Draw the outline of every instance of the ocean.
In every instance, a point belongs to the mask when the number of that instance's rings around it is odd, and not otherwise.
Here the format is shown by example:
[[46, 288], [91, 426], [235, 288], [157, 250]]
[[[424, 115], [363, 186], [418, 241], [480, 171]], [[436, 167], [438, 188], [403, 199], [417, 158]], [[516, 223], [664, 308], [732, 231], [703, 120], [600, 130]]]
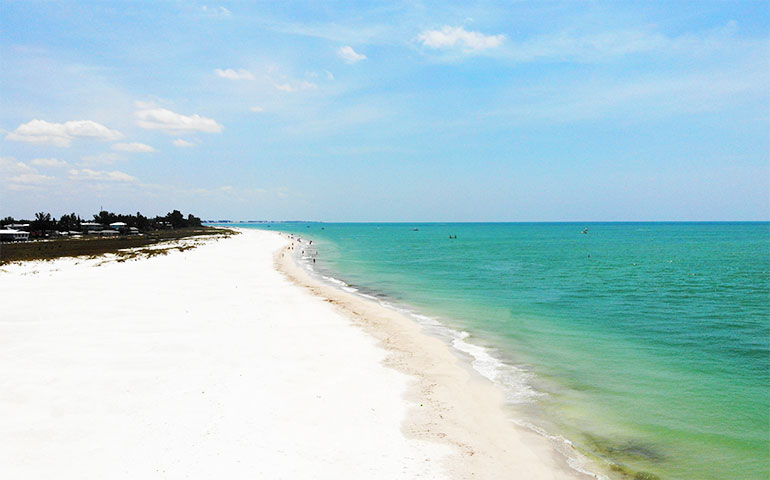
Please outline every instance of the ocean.
[[512, 410], [521, 423], [551, 438], [555, 445], [571, 445], [582, 454], [570, 461], [579, 469], [590, 465], [608, 478], [671, 479], [770, 479], [770, 223], [508, 223], [348, 224], [295, 222], [270, 224], [237, 224], [243, 227], [293, 232], [314, 241], [304, 256], [320, 276], [409, 313], [429, 331], [444, 338], [483, 375], [500, 385]]

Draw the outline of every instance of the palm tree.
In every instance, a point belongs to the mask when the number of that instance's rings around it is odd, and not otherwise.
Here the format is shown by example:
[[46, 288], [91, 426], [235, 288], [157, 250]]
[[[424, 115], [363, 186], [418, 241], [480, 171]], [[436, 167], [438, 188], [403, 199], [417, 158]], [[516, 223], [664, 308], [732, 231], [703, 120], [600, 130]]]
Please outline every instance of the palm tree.
[[40, 235], [45, 235], [46, 232], [51, 230], [52, 224], [53, 222], [50, 213], [40, 212], [35, 214], [35, 220], [31, 222], [30, 226], [30, 230], [34, 232], [40, 232]]

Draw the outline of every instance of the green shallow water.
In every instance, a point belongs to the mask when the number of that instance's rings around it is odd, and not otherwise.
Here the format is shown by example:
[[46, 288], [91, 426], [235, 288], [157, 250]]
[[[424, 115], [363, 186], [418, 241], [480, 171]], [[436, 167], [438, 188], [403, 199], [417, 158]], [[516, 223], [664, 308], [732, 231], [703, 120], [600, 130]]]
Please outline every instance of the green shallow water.
[[[439, 320], [449, 327], [470, 333], [467, 342], [481, 347], [514, 370], [499, 380], [509, 393], [510, 405], [532, 424], [552, 434], [561, 435], [605, 466], [612, 464], [632, 475], [642, 471], [666, 479], [770, 479], [770, 225], [763, 223], [446, 224], [325, 224], [281, 223], [269, 227], [312, 238], [318, 251], [316, 270]], [[267, 225], [242, 225], [265, 229]]]

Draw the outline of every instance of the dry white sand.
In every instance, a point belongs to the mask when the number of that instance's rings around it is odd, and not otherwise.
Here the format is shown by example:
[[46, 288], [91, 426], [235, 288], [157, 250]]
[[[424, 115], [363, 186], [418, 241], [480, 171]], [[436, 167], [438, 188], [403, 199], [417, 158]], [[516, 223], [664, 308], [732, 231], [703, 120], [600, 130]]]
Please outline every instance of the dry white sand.
[[[0, 273], [0, 477], [9, 479], [284, 478], [566, 478], [570, 476], [546, 444], [510, 427], [494, 392], [456, 363], [439, 342], [424, 336], [415, 325], [399, 324], [397, 335], [374, 333], [377, 322], [366, 325], [345, 313], [346, 300], [317, 296], [274, 269], [274, 253], [287, 244], [277, 233], [253, 231], [181, 252], [123, 263], [70, 259], [5, 266]], [[393, 353], [423, 350], [434, 357], [431, 365], [412, 363]], [[397, 349], [381, 347], [387, 341], [404, 343]], [[451, 422], [443, 426], [437, 419], [446, 415]], [[409, 370], [421, 364], [425, 372]]]

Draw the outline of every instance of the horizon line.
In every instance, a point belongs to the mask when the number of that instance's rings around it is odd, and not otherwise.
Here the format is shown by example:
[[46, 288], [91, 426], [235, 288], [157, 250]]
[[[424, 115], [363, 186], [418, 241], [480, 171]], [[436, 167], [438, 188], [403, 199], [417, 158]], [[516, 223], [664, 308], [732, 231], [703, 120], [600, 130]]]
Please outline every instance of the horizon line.
[[234, 220], [224, 219], [215, 221], [207, 220], [203, 220], [202, 223], [207, 224], [222, 224], [227, 223], [240, 224], [244, 223], [269, 224], [273, 223], [277, 224], [298, 223], [323, 224], [411, 224], [502, 224], [525, 223], [547, 223], [551, 224], [560, 223], [584, 223], [588, 224], [595, 223], [770, 223], [770, 219], [764, 220], [533, 220], [511, 221], [375, 221], [371, 220], [361, 221], [336, 221], [314, 220]]

